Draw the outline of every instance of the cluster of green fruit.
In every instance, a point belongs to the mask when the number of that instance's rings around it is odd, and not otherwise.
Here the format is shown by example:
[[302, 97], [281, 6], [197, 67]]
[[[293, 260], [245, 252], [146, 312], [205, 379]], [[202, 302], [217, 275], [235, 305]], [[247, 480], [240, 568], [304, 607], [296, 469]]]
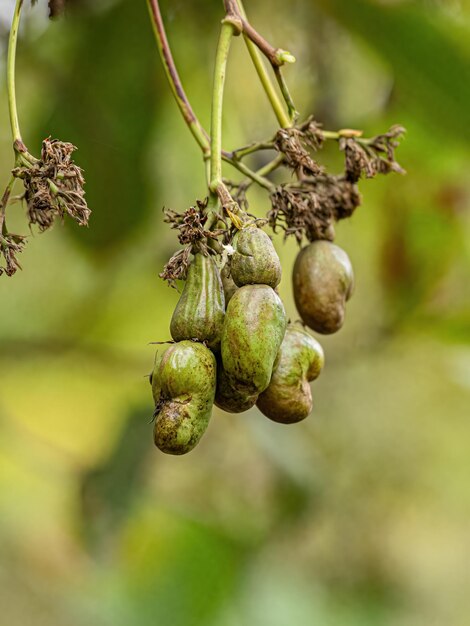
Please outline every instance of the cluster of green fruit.
[[[302, 326], [288, 323], [284, 306], [276, 291], [281, 279], [281, 263], [270, 238], [263, 230], [252, 224], [241, 229], [235, 237], [233, 254], [220, 273], [214, 257], [196, 252], [189, 268], [185, 286], [172, 318], [170, 328], [174, 343], [157, 356], [153, 372], [150, 378], [155, 405], [154, 440], [159, 449], [168, 454], [186, 454], [197, 444], [208, 426], [213, 404], [230, 413], [241, 413], [256, 405], [264, 415], [276, 422], [288, 424], [299, 422], [308, 416], [312, 409], [312, 396], [309, 383], [318, 377], [324, 364], [324, 355], [321, 346]], [[353, 275], [350, 262], [345, 252], [329, 241], [316, 241], [299, 251], [293, 271], [294, 297], [303, 324], [320, 333], [333, 333], [343, 325], [345, 303], [352, 293]]]

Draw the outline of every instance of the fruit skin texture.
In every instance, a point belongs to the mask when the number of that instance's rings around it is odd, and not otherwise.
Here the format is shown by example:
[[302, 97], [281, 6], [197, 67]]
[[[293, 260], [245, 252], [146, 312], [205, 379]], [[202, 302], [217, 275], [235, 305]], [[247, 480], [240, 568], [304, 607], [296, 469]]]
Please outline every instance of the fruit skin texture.
[[216, 385], [216, 361], [212, 352], [201, 343], [189, 341], [183, 341], [172, 345], [161, 354], [157, 356], [152, 377], [152, 392], [156, 408], [155, 412], [154, 439], [156, 446], [163, 452], [174, 455], [183, 455], [195, 447], [207, 428], [211, 414]]
[[274, 288], [280, 283], [282, 271], [281, 264], [270, 237], [262, 230], [254, 226], [249, 226], [244, 228], [239, 232], [236, 246], [236, 250], [231, 259], [231, 275], [234, 282], [239, 287], [250, 284], [263, 284], [268, 285]]
[[272, 378], [268, 387], [258, 398], [257, 405], [262, 413], [275, 422], [287, 424], [296, 423], [306, 418], [311, 412], [313, 405], [311, 389], [309, 383], [318, 377], [324, 365], [324, 353], [320, 344], [303, 329], [295, 326], [289, 326], [280, 349], [279, 361], [273, 372]]
[[221, 278], [224, 292], [225, 300], [225, 306], [227, 307], [230, 300], [238, 288], [234, 282], [231, 276], [230, 271], [230, 264], [231, 263], [227, 262], [222, 269], [221, 274]]
[[323, 334], [330, 334], [339, 330], [343, 326], [345, 311], [345, 304], [352, 294], [354, 283], [354, 276], [351, 263], [346, 252], [336, 245], [328, 241], [321, 240], [312, 243], [301, 250], [297, 256], [293, 271], [293, 280], [294, 296], [297, 309], [304, 323], [312, 329]]
[[236, 390], [252, 395], [261, 393], [269, 385], [274, 364], [285, 333], [287, 324], [285, 310], [281, 300], [271, 287], [264, 285], [247, 285], [237, 290], [228, 304], [222, 335], [221, 348], [222, 363], [230, 385]]
[[180, 341], [194, 339], [207, 344], [209, 348], [215, 350], [219, 348], [222, 329], [225, 312], [225, 301], [224, 292], [218, 268], [211, 257], [196, 253], [188, 271], [186, 282], [181, 296], [174, 311], [170, 325], [170, 330], [173, 340]]
[[258, 398], [258, 394], [251, 394], [233, 388], [230, 383], [223, 367], [222, 363], [218, 359], [217, 366], [217, 385], [214, 404], [221, 409], [229, 413], [241, 413], [248, 410], [254, 406]]

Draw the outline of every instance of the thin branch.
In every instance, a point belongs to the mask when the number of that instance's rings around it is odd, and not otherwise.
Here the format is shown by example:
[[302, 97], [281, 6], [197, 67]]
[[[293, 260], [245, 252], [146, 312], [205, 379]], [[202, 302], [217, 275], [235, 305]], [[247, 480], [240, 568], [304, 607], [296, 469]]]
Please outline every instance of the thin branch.
[[15, 148], [15, 150], [26, 151], [26, 148], [22, 142], [17, 109], [15, 72], [16, 62], [16, 55], [19, 27], [22, 9], [24, 0], [17, 0], [14, 12], [9, 36], [7, 62], [7, 85], [9, 112], [12, 137]]
[[281, 70], [279, 66], [273, 68], [279, 86], [285, 102], [287, 106], [290, 119], [292, 124], [295, 124], [298, 118], [299, 114], [296, 108], [293, 100], [284, 77]]
[[224, 159], [239, 171], [252, 181], [257, 183], [258, 185], [267, 190], [271, 193], [274, 191], [275, 187], [268, 179], [263, 176], [263, 173], [253, 171], [243, 163], [239, 161], [232, 159]]
[[[285, 163], [285, 158], [283, 154], [279, 154], [277, 157], [259, 169], [255, 172], [250, 172], [250, 174], [254, 174], [258, 177], [264, 178], [271, 173], [280, 167]], [[254, 182], [258, 182], [253, 176], [247, 174], [247, 178], [240, 183], [239, 187], [247, 190]], [[273, 184], [267, 179], [266, 179], [272, 187]]]
[[238, 18], [241, 22], [243, 32], [246, 36], [267, 58], [273, 67], [279, 67], [287, 63], [291, 63], [295, 62], [295, 58], [287, 51], [273, 46], [249, 23], [243, 10], [237, 3], [237, 0], [225, 0], [224, 4], [228, 15]]
[[[280, 126], [286, 128], [290, 126], [291, 122], [278, 95], [274, 85], [269, 76], [258, 48], [248, 36], [245, 32], [244, 37], [247, 48], [258, 76], [276, 117]], [[246, 21], [246, 15], [242, 0], [229, 0], [234, 8], [244, 21]]]
[[223, 20], [220, 32], [217, 48], [214, 73], [211, 115], [211, 138], [210, 151], [211, 155], [210, 164], [210, 188], [212, 192], [217, 192], [219, 186], [222, 182], [222, 159], [221, 155], [222, 147], [222, 123], [223, 101], [226, 71], [228, 56], [232, 39], [236, 32], [235, 27], [231, 20]]
[[177, 104], [189, 128], [204, 154], [210, 154], [210, 146], [208, 136], [195, 114], [187, 97], [180, 79], [171, 51], [166, 34], [158, 0], [148, 0], [148, 5], [158, 47], [168, 81]]
[[240, 160], [246, 156], [259, 151], [266, 150], [275, 150], [274, 142], [271, 141], [267, 142], [254, 142], [248, 145], [234, 150], [230, 153], [227, 154], [227, 156], [235, 160]]

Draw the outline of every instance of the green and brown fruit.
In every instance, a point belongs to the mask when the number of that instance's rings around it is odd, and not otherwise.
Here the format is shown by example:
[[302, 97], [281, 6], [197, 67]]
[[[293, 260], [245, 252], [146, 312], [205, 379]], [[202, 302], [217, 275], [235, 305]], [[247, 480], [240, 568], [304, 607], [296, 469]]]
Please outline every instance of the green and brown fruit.
[[237, 235], [236, 248], [231, 260], [231, 276], [235, 284], [239, 287], [251, 284], [263, 284], [275, 288], [280, 283], [282, 270], [280, 261], [271, 239], [264, 231], [254, 225], [250, 225], [242, 229]]
[[269, 384], [277, 355], [285, 334], [287, 323], [285, 310], [281, 300], [271, 287], [264, 285], [248, 285], [239, 288], [233, 296], [227, 308], [222, 334], [221, 347], [222, 363], [230, 385], [235, 389], [248, 395], [256, 395], [265, 390]]
[[210, 348], [214, 350], [219, 349], [225, 311], [225, 297], [219, 271], [213, 258], [197, 252], [190, 266], [183, 291], [171, 319], [170, 330], [172, 338], [176, 341], [190, 340], [195, 339], [206, 344]]
[[295, 302], [299, 313], [304, 323], [312, 329], [323, 334], [330, 334], [339, 330], [344, 323], [345, 309], [345, 303], [352, 295], [354, 284], [354, 276], [352, 266], [348, 256], [340, 247], [328, 241], [320, 240], [312, 243], [300, 251], [295, 262], [293, 273], [293, 286]]
[[255, 405], [259, 394], [251, 394], [241, 390], [234, 389], [230, 383], [220, 360], [218, 360], [217, 367], [217, 385], [214, 404], [219, 408], [229, 413], [241, 413], [247, 411]]
[[257, 405], [261, 412], [273, 421], [286, 424], [296, 423], [303, 420], [311, 413], [313, 405], [311, 389], [309, 383], [319, 376], [324, 365], [324, 354], [321, 345], [306, 331], [300, 327], [289, 325], [280, 349], [279, 359], [272, 376], [269, 386], [258, 398]]
[[225, 300], [225, 307], [227, 307], [229, 302], [234, 294], [238, 288], [231, 276], [230, 267], [230, 263], [228, 260], [223, 267], [221, 271], [221, 278], [224, 292]]
[[156, 446], [163, 452], [174, 455], [182, 455], [192, 450], [197, 444], [207, 428], [211, 414], [216, 388], [216, 361], [212, 352], [201, 343], [186, 340], [172, 345], [157, 357], [151, 379], [155, 410], [154, 439]]

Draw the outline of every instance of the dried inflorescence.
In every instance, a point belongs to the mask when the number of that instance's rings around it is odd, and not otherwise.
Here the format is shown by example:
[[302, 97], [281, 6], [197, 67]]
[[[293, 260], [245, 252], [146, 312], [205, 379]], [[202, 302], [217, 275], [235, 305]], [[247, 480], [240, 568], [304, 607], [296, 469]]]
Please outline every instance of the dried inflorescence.
[[22, 269], [16, 256], [24, 250], [26, 237], [6, 232], [0, 235], [0, 261], [2, 256], [5, 264], [3, 268], [0, 264], [0, 276], [4, 273], [8, 276], [14, 275], [18, 269]]
[[[266, 217], [274, 232], [281, 228], [286, 236], [294, 236], [300, 245], [304, 238], [311, 242], [318, 240], [334, 241], [335, 235], [335, 222], [350, 217], [361, 203], [361, 196], [357, 184], [361, 177], [370, 178], [391, 172], [405, 173], [395, 158], [395, 151], [406, 129], [400, 126], [394, 126], [386, 133], [370, 138], [363, 138], [362, 131], [346, 129], [335, 132], [325, 130], [310, 116], [306, 121], [290, 128], [281, 128], [272, 141], [259, 143], [264, 149], [267, 145], [278, 151], [284, 158], [276, 167], [287, 166], [295, 175], [295, 180], [277, 185], [270, 195], [271, 207]], [[200, 249], [206, 254], [213, 253], [213, 249], [207, 246], [207, 240], [216, 238], [222, 234], [222, 244], [230, 244], [237, 229], [236, 216], [231, 214], [228, 206], [223, 206], [230, 219], [223, 230], [213, 231], [206, 227], [205, 203], [198, 203], [197, 209], [193, 207], [181, 215], [174, 212], [167, 212], [167, 221], [180, 230], [179, 241], [186, 247], [175, 254], [170, 260], [161, 276], [173, 285], [175, 280], [185, 278], [192, 248]], [[327, 140], [335, 140], [345, 155], [344, 172], [336, 176], [331, 174], [313, 158], [312, 154], [321, 150]], [[246, 193], [251, 183], [245, 180], [238, 184], [232, 181], [223, 181], [227, 188], [232, 191], [235, 207], [242, 207], [246, 216], [250, 217]]]
[[391, 172], [405, 173], [403, 169], [395, 159], [395, 150], [398, 146], [400, 140], [405, 132], [403, 127], [396, 125], [391, 128], [388, 132], [369, 139], [365, 139], [353, 137], [342, 137], [339, 142], [340, 149], [345, 152], [345, 167], [347, 180], [354, 183], [358, 181], [363, 175], [367, 178], [372, 178], [379, 174], [387, 174]]
[[279, 227], [285, 232], [285, 237], [293, 235], [300, 244], [304, 235], [310, 241], [321, 239], [333, 241], [335, 234], [334, 223], [339, 220], [351, 216], [355, 209], [360, 205], [361, 197], [356, 185], [352, 184], [343, 178], [325, 175], [314, 178], [306, 179], [296, 184], [279, 185], [271, 196], [272, 209], [268, 213], [269, 222], [274, 231]]
[[[395, 151], [405, 130], [399, 126], [392, 127], [388, 132], [369, 139], [364, 139], [358, 131], [345, 130], [327, 135], [313, 118], [309, 118], [305, 123], [290, 129], [281, 129], [277, 134], [274, 144], [277, 150], [285, 156], [287, 164], [296, 172], [298, 182], [279, 185], [271, 195], [272, 208], [268, 214], [269, 223], [274, 230], [278, 227], [283, 229], [286, 236], [294, 235], [300, 244], [304, 236], [310, 241], [325, 239], [332, 241], [335, 235], [334, 222], [349, 217], [361, 203], [361, 196], [356, 184], [362, 176], [371, 178], [379, 174], [394, 172], [405, 173], [395, 159]], [[345, 173], [338, 176], [330, 175], [311, 158], [309, 150], [317, 151], [322, 148], [325, 138], [332, 135], [339, 139], [339, 147], [345, 154]]]
[[206, 255], [215, 253], [214, 251], [208, 244], [208, 240], [216, 240], [219, 236], [224, 234], [226, 230], [220, 229], [210, 230], [206, 228], [209, 215], [206, 211], [208, 199], [203, 201], [197, 201], [196, 206], [191, 207], [183, 213], [178, 213], [172, 210], [166, 210], [164, 221], [170, 224], [171, 228], [179, 231], [178, 237], [179, 243], [185, 247], [177, 251], [166, 264], [162, 273], [160, 273], [160, 277], [167, 281], [170, 285], [174, 287], [177, 280], [185, 280], [191, 260], [191, 252], [198, 251]]
[[292, 168], [299, 177], [312, 176], [320, 173], [322, 169], [311, 156], [307, 147], [308, 143], [305, 135], [299, 127], [293, 127], [292, 128], [280, 129], [277, 133], [274, 140], [274, 146], [276, 150], [284, 155], [287, 165]]
[[76, 165], [72, 158], [72, 153], [77, 149], [72, 144], [48, 138], [42, 144], [41, 158], [30, 165], [23, 165], [13, 170], [14, 176], [22, 180], [25, 188], [24, 197], [27, 204], [27, 210], [30, 225], [37, 224], [41, 233], [52, 226], [56, 218], [62, 218], [66, 215], [71, 216], [80, 226], [86, 226], [91, 212], [84, 197], [84, 180], [81, 168]]

